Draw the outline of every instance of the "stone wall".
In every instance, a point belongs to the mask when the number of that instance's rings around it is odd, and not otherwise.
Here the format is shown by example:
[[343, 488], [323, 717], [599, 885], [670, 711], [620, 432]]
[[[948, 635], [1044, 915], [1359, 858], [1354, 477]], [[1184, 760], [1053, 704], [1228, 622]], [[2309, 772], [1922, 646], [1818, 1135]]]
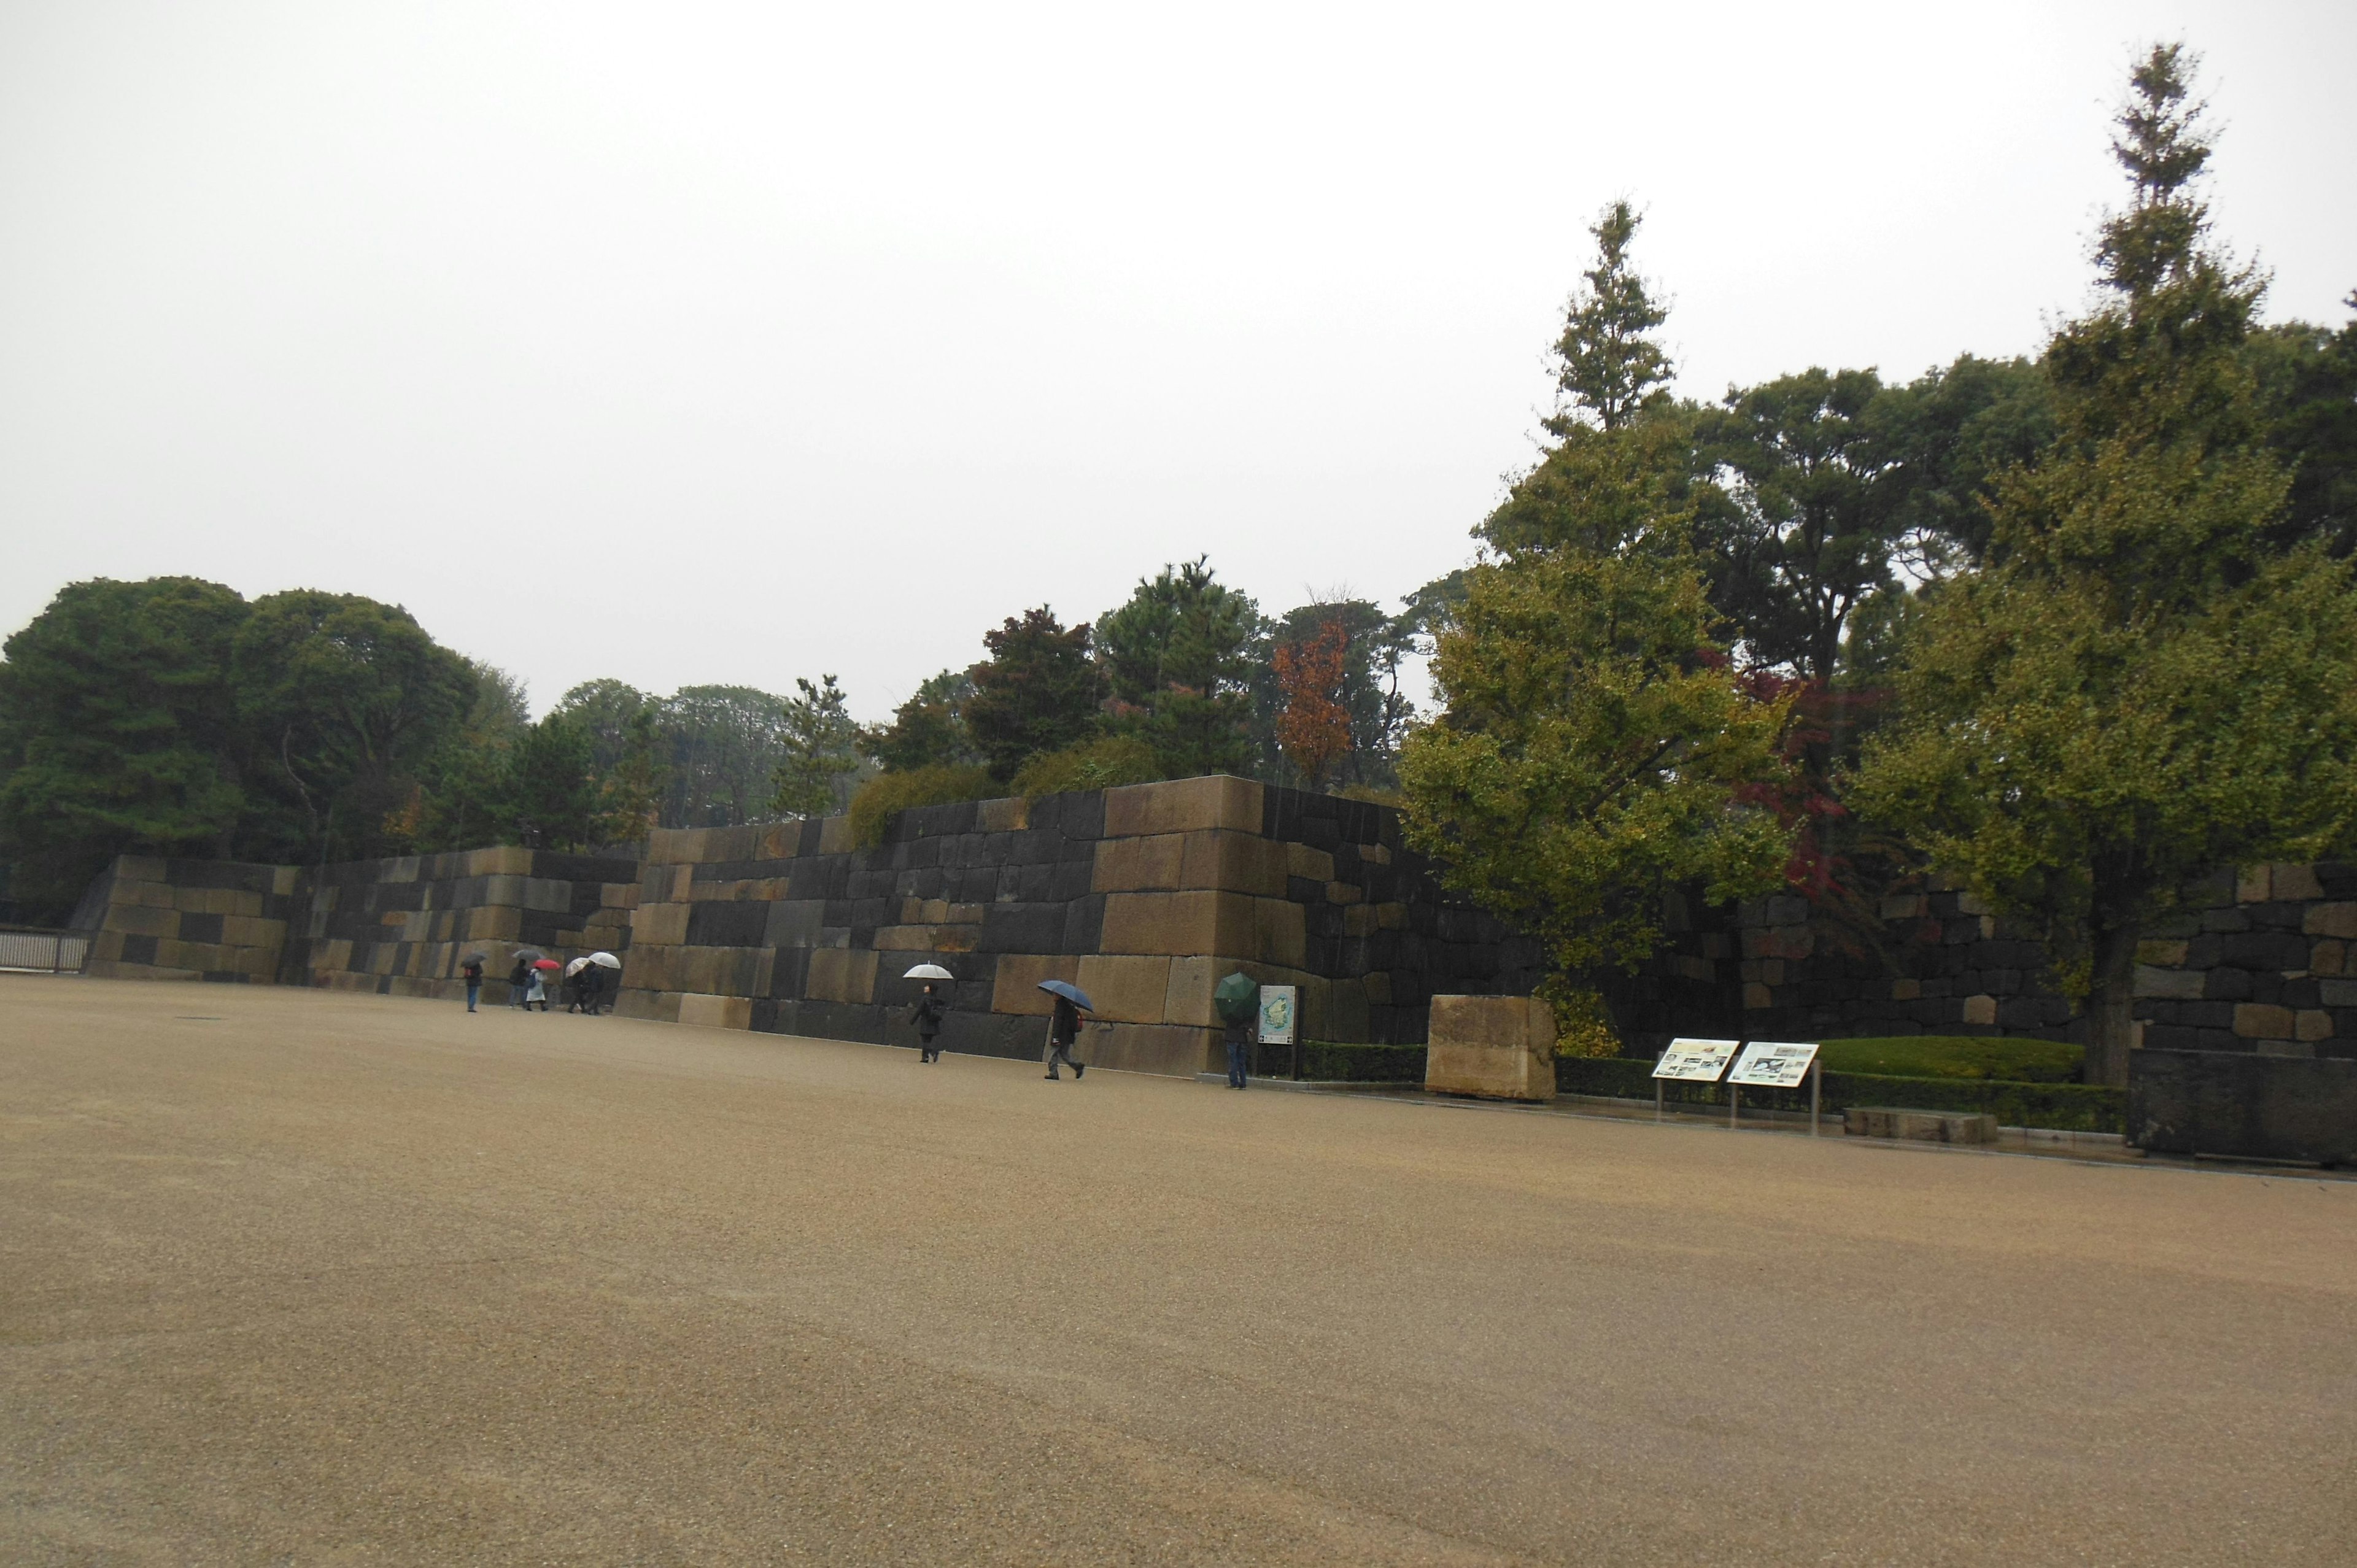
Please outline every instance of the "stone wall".
[[120, 855], [85, 898], [76, 924], [87, 919], [94, 932], [83, 972], [104, 977], [272, 983], [277, 976], [289, 923], [299, 905], [301, 875], [295, 868], [267, 865]]
[[1049, 1002], [1039, 982], [1065, 979], [1087, 992], [1108, 1027], [1087, 1036], [1085, 1060], [1143, 1070], [1189, 1074], [1213, 1066], [1217, 1036], [1211, 993], [1219, 977], [1240, 969], [1264, 983], [1298, 985], [1305, 1027], [1312, 1038], [1418, 1044], [1435, 992], [1528, 991], [1535, 980], [1536, 949], [1439, 890], [1423, 862], [1400, 845], [1396, 813], [1366, 804], [1216, 777], [1093, 792], [943, 805], [902, 812], [880, 846], [853, 847], [846, 819], [655, 833], [648, 847], [619, 1006], [636, 1015], [862, 1040], [902, 1039], [902, 1015], [922, 983], [901, 978], [912, 965], [937, 962], [955, 974], [941, 1041], [950, 1050], [1022, 1057], [1040, 1052]]
[[[1815, 1038], [1924, 1033], [2002, 1034], [2083, 1040], [2083, 1021], [2053, 986], [2039, 933], [1997, 917], [1959, 889], [1932, 887], [1883, 899], [1878, 928], [1860, 934], [1813, 918], [1805, 900], [1782, 897], [1747, 903], [1738, 913], [1743, 1032], [1749, 1037]], [[2254, 1051], [2283, 1056], [2357, 1058], [2357, 865], [2273, 865], [2216, 875], [2189, 888], [2183, 908], [2140, 946], [2136, 981], [2140, 1044], [2158, 1048]]]

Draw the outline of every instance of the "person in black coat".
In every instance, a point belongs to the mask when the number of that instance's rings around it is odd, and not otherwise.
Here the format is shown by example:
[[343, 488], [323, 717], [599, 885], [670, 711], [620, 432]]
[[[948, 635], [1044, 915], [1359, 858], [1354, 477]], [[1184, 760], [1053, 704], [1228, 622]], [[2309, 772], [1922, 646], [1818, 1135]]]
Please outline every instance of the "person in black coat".
[[1045, 1077], [1049, 1080], [1059, 1080], [1059, 1063], [1071, 1067], [1076, 1081], [1084, 1075], [1084, 1065], [1074, 1059], [1070, 1053], [1081, 1026], [1079, 1010], [1069, 998], [1056, 993], [1049, 1028], [1049, 1047]]
[[932, 982], [924, 983], [921, 993], [909, 1009], [908, 1021], [916, 1027], [920, 1042], [920, 1063], [929, 1064], [937, 1060], [940, 1053], [936, 1041], [945, 1007]]
[[511, 988], [509, 1002], [511, 1007], [524, 1007], [528, 987], [533, 972], [530, 961], [519, 956], [508, 978]]
[[469, 957], [463, 965], [462, 972], [465, 983], [467, 1011], [470, 1013], [476, 1012], [483, 977], [484, 964], [481, 957]]

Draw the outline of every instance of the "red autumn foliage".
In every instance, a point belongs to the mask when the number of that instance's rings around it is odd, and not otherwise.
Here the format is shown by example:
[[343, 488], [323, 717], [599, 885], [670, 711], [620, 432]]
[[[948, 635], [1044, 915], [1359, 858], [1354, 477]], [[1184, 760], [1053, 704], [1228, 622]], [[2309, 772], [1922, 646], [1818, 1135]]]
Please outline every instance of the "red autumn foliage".
[[1348, 631], [1339, 619], [1326, 621], [1316, 636], [1304, 641], [1279, 645], [1274, 652], [1274, 668], [1284, 704], [1275, 723], [1279, 745], [1312, 789], [1320, 788], [1326, 774], [1351, 746], [1351, 714], [1340, 699], [1347, 668]]

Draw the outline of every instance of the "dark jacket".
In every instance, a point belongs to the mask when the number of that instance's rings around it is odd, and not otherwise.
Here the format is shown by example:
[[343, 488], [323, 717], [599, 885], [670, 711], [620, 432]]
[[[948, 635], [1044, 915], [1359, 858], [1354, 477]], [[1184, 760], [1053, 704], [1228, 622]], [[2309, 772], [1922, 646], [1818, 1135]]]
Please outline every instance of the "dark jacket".
[[1078, 1009], [1069, 998], [1058, 994], [1055, 998], [1050, 1034], [1050, 1038], [1058, 1044], [1070, 1045], [1076, 1039], [1080, 1027], [1080, 1018]]
[[512, 969], [509, 977], [509, 983], [520, 990], [528, 984], [533, 972], [531, 964], [526, 961], [519, 959]]
[[481, 962], [471, 961], [463, 965], [462, 974], [469, 983], [479, 983], [483, 974], [483, 966]]
[[916, 1026], [921, 1038], [931, 1040], [939, 1033], [944, 1010], [942, 999], [937, 994], [928, 993], [920, 996], [910, 1007], [907, 1020]]

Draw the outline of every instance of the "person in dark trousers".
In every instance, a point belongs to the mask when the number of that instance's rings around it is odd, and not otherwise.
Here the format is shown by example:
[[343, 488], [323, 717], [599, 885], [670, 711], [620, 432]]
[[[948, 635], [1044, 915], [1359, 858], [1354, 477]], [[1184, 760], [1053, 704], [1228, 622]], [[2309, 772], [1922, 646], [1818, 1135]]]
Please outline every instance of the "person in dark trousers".
[[1084, 1075], [1084, 1065], [1075, 1060], [1070, 1053], [1080, 1028], [1079, 1010], [1070, 999], [1060, 994], [1055, 996], [1049, 1028], [1049, 1047], [1047, 1062], [1046, 1079], [1059, 1080], [1059, 1063], [1071, 1068], [1075, 1081]]
[[510, 992], [508, 1005], [513, 1008], [524, 1006], [528, 987], [534, 975], [529, 961], [518, 957], [509, 977]]
[[478, 957], [468, 957], [462, 969], [466, 985], [467, 1011], [471, 1014], [476, 1012], [483, 977], [483, 961]]
[[1252, 1024], [1230, 1022], [1225, 1024], [1223, 1031], [1228, 1060], [1228, 1083], [1231, 1088], [1241, 1090], [1248, 1087], [1247, 1069], [1251, 1037], [1254, 1031]]
[[940, 1053], [936, 1041], [945, 1007], [932, 982], [924, 983], [921, 993], [909, 1008], [909, 1022], [916, 1026], [920, 1043], [920, 1064], [937, 1061]]
[[607, 971], [600, 965], [593, 963], [585, 966], [579, 977], [579, 992], [582, 998], [586, 1014], [590, 1016], [597, 1016], [603, 1005]]

